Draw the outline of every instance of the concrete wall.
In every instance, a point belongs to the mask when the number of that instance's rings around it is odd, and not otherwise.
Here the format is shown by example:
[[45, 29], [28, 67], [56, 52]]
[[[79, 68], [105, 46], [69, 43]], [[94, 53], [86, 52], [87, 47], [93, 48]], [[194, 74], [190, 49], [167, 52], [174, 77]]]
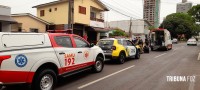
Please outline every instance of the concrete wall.
[[116, 21], [106, 22], [105, 28], [106, 27], [115, 28], [119, 28], [125, 31], [126, 32], [130, 31], [129, 30], [130, 22], [129, 20], [124, 20], [122, 21]]
[[[11, 12], [11, 8], [9, 7], [0, 5], [0, 15], [9, 16], [10, 16]], [[9, 22], [3, 22], [2, 20], [1, 24], [2, 22], [2, 32], [10, 32], [11, 30], [11, 26]]]
[[[39, 30], [38, 31], [42, 33], [45, 32], [46, 32], [46, 24], [43, 23], [35, 19], [30, 17], [31, 16], [13, 16], [13, 17], [17, 22], [23, 24], [21, 25], [22, 27], [22, 31], [25, 32], [30, 32], [30, 28], [34, 28]], [[12, 31], [13, 30], [15, 30], [13, 31], [18, 30], [18, 26], [17, 29], [13, 29], [17, 27], [13, 25]]]
[[[144, 20], [133, 20], [132, 22], [132, 26], [131, 31], [132, 29], [133, 34], [136, 33], [144, 33], [147, 31], [144, 31], [148, 29], [148, 26], [147, 25]], [[116, 21], [108, 22], [108, 25], [107, 23], [106, 27], [115, 28], [119, 28], [125, 31], [125, 32], [129, 32], [130, 22], [129, 20], [124, 20], [122, 21]], [[145, 27], [146, 25], [147, 27]]]
[[145, 33], [144, 25], [144, 21], [139, 20], [136, 20], [132, 21], [132, 29], [133, 27], [132, 32], [135, 33]]
[[0, 15], [10, 16], [11, 12], [11, 8], [9, 7], [0, 5]]

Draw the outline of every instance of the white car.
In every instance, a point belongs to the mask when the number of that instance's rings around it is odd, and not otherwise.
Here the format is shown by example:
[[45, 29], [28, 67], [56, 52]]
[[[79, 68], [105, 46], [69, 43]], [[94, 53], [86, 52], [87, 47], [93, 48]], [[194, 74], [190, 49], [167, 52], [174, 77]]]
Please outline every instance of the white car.
[[178, 42], [179, 41], [175, 38], [173, 38], [172, 43], [177, 44]]
[[192, 38], [187, 41], [187, 45], [193, 45], [197, 46], [197, 42], [195, 38]]

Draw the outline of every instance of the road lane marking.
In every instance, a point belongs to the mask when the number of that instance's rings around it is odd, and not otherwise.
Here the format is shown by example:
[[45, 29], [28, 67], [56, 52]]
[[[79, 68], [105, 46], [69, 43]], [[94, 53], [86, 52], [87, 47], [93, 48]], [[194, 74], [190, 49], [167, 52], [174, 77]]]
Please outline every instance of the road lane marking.
[[163, 53], [163, 54], [156, 56], [153, 58], [157, 58], [162, 56], [168, 53]]
[[197, 60], [200, 60], [200, 54], [199, 52]]
[[128, 67], [119, 71], [113, 73], [103, 77], [93, 81], [83, 85], [77, 88], [80, 89], [81, 89], [93, 84], [105, 79], [115, 75], [119, 73], [127, 70], [134, 67], [135, 65]]

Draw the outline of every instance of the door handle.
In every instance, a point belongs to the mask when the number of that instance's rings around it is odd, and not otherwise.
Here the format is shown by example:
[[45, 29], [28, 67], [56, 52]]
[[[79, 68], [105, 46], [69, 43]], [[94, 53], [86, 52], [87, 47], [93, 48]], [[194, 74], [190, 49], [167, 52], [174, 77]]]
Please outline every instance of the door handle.
[[64, 52], [60, 52], [59, 55], [61, 55], [66, 54]]
[[82, 51], [77, 52], [80, 53], [82, 53]]

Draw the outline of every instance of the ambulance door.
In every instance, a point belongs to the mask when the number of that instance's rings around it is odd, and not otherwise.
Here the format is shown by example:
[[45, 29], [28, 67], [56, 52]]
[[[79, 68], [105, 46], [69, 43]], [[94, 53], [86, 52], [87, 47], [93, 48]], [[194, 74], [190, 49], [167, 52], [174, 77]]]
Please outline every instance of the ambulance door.
[[79, 63], [82, 63], [87, 66], [88, 65], [95, 60], [93, 60], [94, 55], [93, 57], [93, 50], [88, 46], [90, 46], [89, 43], [80, 37], [76, 36], [74, 36], [74, 41], [76, 45], [76, 48], [77, 52], [76, 50], [77, 56], [77, 60], [78, 58]]
[[72, 41], [70, 37], [68, 36], [54, 36], [54, 40], [57, 46], [55, 47], [54, 48], [54, 49], [59, 60], [61, 66], [63, 70], [62, 69], [63, 73], [72, 71], [76, 69], [77, 68], [72, 69], [74, 68], [70, 68], [78, 64], [77, 58], [77, 54], [75, 49], [74, 48], [72, 44]]

